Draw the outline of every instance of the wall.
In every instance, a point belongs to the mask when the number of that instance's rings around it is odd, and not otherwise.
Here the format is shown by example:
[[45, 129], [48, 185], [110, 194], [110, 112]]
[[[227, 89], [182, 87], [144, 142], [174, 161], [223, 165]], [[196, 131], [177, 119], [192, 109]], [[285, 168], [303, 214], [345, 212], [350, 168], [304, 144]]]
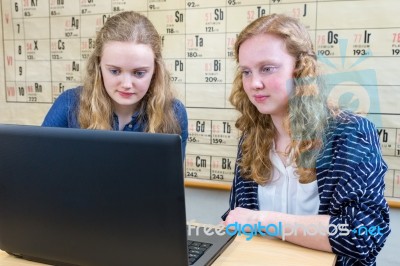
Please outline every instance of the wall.
[[239, 133], [234, 125], [237, 114], [228, 101], [235, 69], [233, 49], [237, 33], [249, 23], [259, 17], [272, 13], [283, 13], [298, 18], [308, 29], [321, 65], [327, 78], [331, 101], [340, 105], [344, 105], [356, 112], [363, 113], [377, 125], [382, 145], [382, 150], [390, 169], [385, 177], [387, 186], [386, 196], [400, 199], [400, 114], [397, 103], [400, 98], [400, 80], [397, 69], [400, 52], [400, 17], [398, 13], [400, 2], [396, 0], [279, 0], [216, 0], [212, 1], [200, 0], [189, 1], [181, 0], [144, 0], [140, 1], [84, 0], [65, 1], [61, 0], [38, 1], [34, 0], [1, 0], [2, 32], [0, 70], [5, 74], [0, 76], [0, 108], [0, 123], [39, 124], [54, 100], [63, 91], [81, 83], [84, 73], [85, 61], [93, 48], [92, 44], [96, 33], [111, 15], [126, 10], [135, 10], [147, 16], [154, 24], [162, 38], [164, 59], [171, 73], [173, 82], [180, 99], [187, 108], [189, 120], [189, 142], [187, 146], [185, 174], [187, 178], [206, 180], [210, 183], [217, 181], [231, 183]]

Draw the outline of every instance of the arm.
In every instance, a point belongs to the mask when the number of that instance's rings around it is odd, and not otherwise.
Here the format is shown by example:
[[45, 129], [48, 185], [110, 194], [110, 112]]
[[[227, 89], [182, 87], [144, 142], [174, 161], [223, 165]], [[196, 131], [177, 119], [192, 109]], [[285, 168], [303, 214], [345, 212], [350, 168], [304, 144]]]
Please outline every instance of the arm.
[[329, 178], [326, 182], [327, 187], [336, 183], [335, 189], [331, 193], [328, 212], [331, 216], [330, 224], [336, 227], [343, 225], [348, 225], [348, 234], [344, 235], [334, 234], [330, 235], [329, 239], [333, 252], [339, 255], [360, 260], [367, 264], [373, 264], [376, 258], [390, 232], [389, 223], [389, 211], [387, 203], [384, 197], [384, 176], [388, 167], [382, 159], [379, 141], [374, 125], [367, 120], [355, 117], [355, 120], [349, 122], [344, 126], [338, 126], [343, 131], [337, 133], [334, 158], [329, 169]]
[[[330, 216], [328, 215], [294, 215], [276, 212], [266, 211], [256, 211], [239, 207], [231, 210], [225, 221], [225, 227], [236, 222], [241, 225], [248, 224], [259, 224], [264, 227], [260, 229], [264, 232], [268, 231], [267, 235], [276, 236], [286, 241], [309, 248], [330, 252], [332, 252], [331, 246], [329, 242], [327, 230], [328, 229]], [[280, 228], [278, 233], [273, 229]]]

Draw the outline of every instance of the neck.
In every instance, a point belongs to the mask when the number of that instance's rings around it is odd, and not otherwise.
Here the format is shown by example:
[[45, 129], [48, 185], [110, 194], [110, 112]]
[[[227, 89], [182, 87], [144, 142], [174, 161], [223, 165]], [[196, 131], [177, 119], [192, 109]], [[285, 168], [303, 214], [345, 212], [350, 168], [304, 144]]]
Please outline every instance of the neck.
[[289, 146], [291, 142], [291, 138], [289, 133], [285, 128], [284, 124], [284, 120], [282, 116], [271, 116], [273, 122], [276, 129], [275, 142], [275, 149], [280, 152], [287, 152]]
[[271, 116], [271, 118], [277, 132], [277, 137], [288, 138], [290, 138], [289, 132], [285, 129], [284, 122], [284, 118], [281, 116]]
[[135, 107], [133, 106], [123, 106], [114, 104], [114, 113], [119, 117], [129, 117], [133, 116], [133, 115], [135, 111]]

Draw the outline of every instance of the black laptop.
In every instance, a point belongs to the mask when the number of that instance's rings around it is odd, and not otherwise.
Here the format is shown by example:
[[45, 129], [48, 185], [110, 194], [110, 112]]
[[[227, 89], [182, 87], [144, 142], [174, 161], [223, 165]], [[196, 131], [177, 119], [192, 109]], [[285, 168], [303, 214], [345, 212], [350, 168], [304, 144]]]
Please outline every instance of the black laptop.
[[0, 249], [17, 256], [36, 261], [57, 265], [207, 265], [213, 262], [234, 237], [227, 234], [212, 234], [207, 230], [197, 230], [188, 237], [185, 212], [183, 169], [180, 135], [55, 128], [15, 125], [0, 125]]

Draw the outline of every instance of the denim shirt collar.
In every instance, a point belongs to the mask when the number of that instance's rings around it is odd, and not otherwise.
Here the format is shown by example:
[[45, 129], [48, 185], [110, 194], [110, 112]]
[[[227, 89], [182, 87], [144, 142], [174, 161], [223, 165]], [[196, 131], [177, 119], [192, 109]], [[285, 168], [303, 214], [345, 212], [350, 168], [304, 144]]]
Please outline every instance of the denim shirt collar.
[[[134, 132], [144, 131], [144, 129], [146, 125], [146, 123], [144, 123], [138, 119], [139, 117], [140, 111], [133, 113], [131, 121], [127, 124], [126, 124], [122, 130], [123, 131], [136, 131]], [[114, 112], [113, 114], [113, 130], [119, 131], [119, 124], [118, 117]]]

